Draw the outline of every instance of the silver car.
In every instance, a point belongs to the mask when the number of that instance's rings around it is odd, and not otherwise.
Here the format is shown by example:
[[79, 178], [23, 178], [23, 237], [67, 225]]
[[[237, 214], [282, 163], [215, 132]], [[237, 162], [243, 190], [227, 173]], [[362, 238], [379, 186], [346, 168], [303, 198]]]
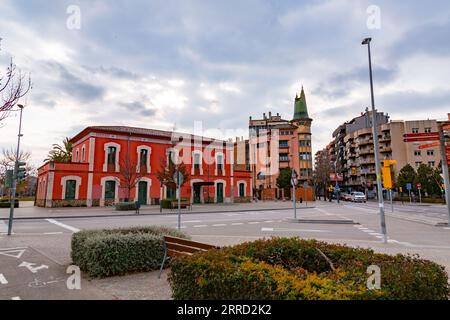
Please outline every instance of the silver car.
[[354, 202], [366, 202], [366, 195], [364, 193], [360, 192], [352, 192], [351, 195], [351, 201]]

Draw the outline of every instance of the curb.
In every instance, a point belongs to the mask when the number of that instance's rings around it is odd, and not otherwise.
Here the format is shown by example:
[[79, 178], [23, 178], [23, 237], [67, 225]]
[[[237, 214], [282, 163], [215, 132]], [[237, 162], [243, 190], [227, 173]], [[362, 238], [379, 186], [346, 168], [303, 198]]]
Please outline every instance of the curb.
[[448, 223], [446, 222], [432, 222], [420, 219], [413, 218], [397, 215], [390, 213], [386, 213], [386, 215], [391, 217], [407, 221], [420, 223], [436, 227], [444, 227], [448, 226]]
[[352, 225], [357, 225], [361, 224], [352, 220], [342, 220], [322, 219], [287, 219], [288, 222], [296, 223], [300, 223], [319, 224], [333, 224]]
[[[95, 218], [106, 217], [104, 218], [113, 217], [128, 217], [151, 216], [160, 216], [175, 215], [179, 214], [174, 210], [171, 210], [171, 212], [162, 213], [158, 212], [157, 213], [123, 214], [114, 214], [92, 215], [82, 215], [60, 216], [50, 216], [28, 217], [15, 217], [14, 220], [31, 220], [54, 219], [67, 219], [90, 218]], [[182, 211], [181, 214], [192, 214], [225, 213], [243, 212], [266, 211], [274, 211], [289, 210], [293, 208], [264, 208], [262, 209], [250, 209], [238, 210], [216, 211], [200, 211], [196, 212], [188, 211]], [[307, 209], [314, 209], [315, 205], [310, 207], [305, 207], [297, 208], [298, 210]], [[7, 217], [0, 217], [0, 222], [1, 220], [6, 221], [10, 219]]]

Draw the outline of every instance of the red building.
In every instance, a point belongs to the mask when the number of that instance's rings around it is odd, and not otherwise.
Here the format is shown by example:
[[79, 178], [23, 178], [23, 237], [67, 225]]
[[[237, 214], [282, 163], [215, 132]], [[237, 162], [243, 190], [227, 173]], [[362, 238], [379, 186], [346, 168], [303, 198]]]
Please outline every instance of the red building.
[[[138, 201], [142, 204], [158, 204], [160, 199], [176, 197], [176, 190], [163, 186], [156, 177], [156, 172], [169, 163], [169, 158], [184, 163], [190, 176], [181, 189], [181, 197], [190, 198], [192, 203], [227, 203], [251, 201], [250, 171], [234, 170], [233, 143], [186, 134], [158, 130], [119, 126], [93, 126], [85, 129], [71, 139], [73, 145], [72, 162], [68, 163], [47, 162], [38, 169], [38, 186], [36, 200], [36, 205], [44, 207], [85, 206], [106, 206], [125, 200]], [[133, 181], [132, 177], [140, 176]], [[132, 186], [128, 183], [123, 181], [131, 181]]]

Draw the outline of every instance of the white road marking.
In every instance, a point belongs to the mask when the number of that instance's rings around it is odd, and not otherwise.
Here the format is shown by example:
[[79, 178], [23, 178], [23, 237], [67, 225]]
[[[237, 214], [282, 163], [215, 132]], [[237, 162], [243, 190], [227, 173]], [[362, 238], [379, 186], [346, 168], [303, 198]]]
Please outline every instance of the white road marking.
[[61, 234], [64, 232], [47, 232], [42, 234], [46, 235], [52, 235]]
[[278, 228], [261, 228], [261, 231], [264, 232], [270, 231], [283, 232], [307, 232], [324, 233], [328, 233], [331, 231], [325, 230], [307, 229], [296, 229]]
[[273, 223], [275, 221], [269, 220], [268, 221], [264, 221], [264, 223]]
[[207, 225], [195, 225], [192, 227], [196, 228], [207, 227]]
[[2, 273], [0, 273], [0, 284], [8, 284], [8, 282]]
[[184, 221], [184, 223], [200, 223], [204, 221], [199, 220], [190, 220], [188, 221]]
[[377, 236], [382, 234], [378, 233], [374, 232], [376, 233], [369, 233], [369, 235], [372, 235]]
[[214, 227], [225, 226], [227, 225], [225, 224], [213, 224], [212, 226]]
[[22, 299], [18, 296], [14, 296], [16, 297], [12, 297], [11, 300], [20, 300]]
[[450, 230], [450, 227], [444, 227], [445, 230]]
[[13, 247], [11, 248], [0, 248], [0, 251], [17, 250], [20, 249], [27, 249], [27, 247]]
[[44, 219], [47, 221], [51, 223], [59, 226], [68, 230], [69, 230], [73, 232], [78, 232], [81, 230], [74, 227], [64, 224], [53, 219]]
[[235, 226], [239, 225], [243, 225], [245, 223], [232, 223], [231, 225]]
[[366, 229], [361, 231], [364, 231], [362, 232], [370, 233], [374, 233], [375, 231], [374, 230]]
[[26, 249], [14, 249], [12, 250], [4, 250], [0, 251], [0, 255], [8, 256], [11, 257], [19, 259], [22, 256]]
[[261, 222], [248, 222], [248, 224], [259, 224]]
[[47, 269], [50, 268], [46, 265], [43, 265], [43, 264], [37, 267], [33, 267], [37, 264], [35, 263], [31, 263], [23, 261], [19, 266], [20, 267], [25, 267], [30, 271], [33, 273], [37, 273], [39, 270], [43, 269]]

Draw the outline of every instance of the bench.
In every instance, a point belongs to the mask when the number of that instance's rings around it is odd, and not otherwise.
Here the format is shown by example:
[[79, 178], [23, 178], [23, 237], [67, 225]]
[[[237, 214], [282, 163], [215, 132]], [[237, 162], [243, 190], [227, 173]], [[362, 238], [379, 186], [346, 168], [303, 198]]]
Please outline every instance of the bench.
[[[181, 200], [180, 203], [180, 208], [188, 208], [191, 212], [192, 210], [192, 205], [189, 200]], [[172, 200], [171, 203], [171, 210], [178, 209], [178, 200]], [[161, 213], [163, 209], [162, 204], [163, 203], [160, 203], [160, 211]]]
[[182, 256], [189, 256], [197, 252], [203, 252], [207, 251], [211, 249], [219, 249], [220, 247], [208, 244], [193, 241], [175, 237], [168, 236], [164, 236], [164, 256], [163, 260], [161, 264], [160, 271], [158, 278], [160, 278], [165, 262], [170, 258]]

